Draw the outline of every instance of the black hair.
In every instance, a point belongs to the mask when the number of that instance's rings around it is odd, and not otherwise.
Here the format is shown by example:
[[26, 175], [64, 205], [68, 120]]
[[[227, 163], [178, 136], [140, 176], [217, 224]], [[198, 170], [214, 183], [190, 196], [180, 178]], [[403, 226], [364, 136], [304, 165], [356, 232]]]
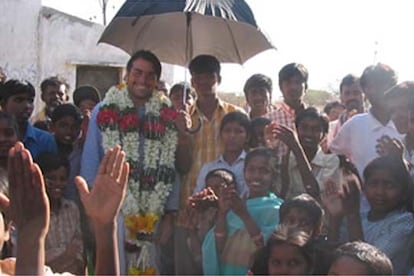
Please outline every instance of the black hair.
[[305, 67], [304, 65], [296, 63], [292, 63], [285, 65], [279, 72], [279, 85], [280, 87], [283, 81], [287, 81], [293, 77], [295, 76], [299, 76], [301, 78], [305, 85], [305, 91], [308, 87], [308, 83], [307, 85], [309, 75], [308, 71]]
[[84, 85], [86, 86], [81, 86], [75, 89], [73, 93], [73, 99], [74, 103], [78, 108], [82, 101], [88, 99], [94, 101], [95, 103], [99, 103], [100, 101], [100, 94], [97, 88], [93, 86], [89, 85]]
[[343, 86], [348, 86], [354, 84], [360, 84], [360, 78], [353, 74], [348, 74], [341, 80], [340, 87], [340, 95], [342, 92]]
[[0, 101], [2, 106], [6, 106], [5, 105], [10, 97], [19, 94], [27, 94], [34, 99], [35, 95], [35, 89], [33, 85], [29, 82], [25, 80], [10, 79], [0, 86]]
[[66, 90], [66, 94], [68, 89], [69, 91], [70, 86], [69, 85], [65, 79], [59, 76], [53, 76], [48, 78], [47, 78], [42, 81], [40, 86], [41, 88], [41, 92], [43, 93], [45, 92], [47, 87], [52, 86], [56, 86], [65, 85]]
[[248, 138], [250, 133], [250, 127], [249, 129], [250, 124], [250, 120], [248, 116], [245, 114], [241, 112], [237, 111], [233, 111], [226, 114], [222, 119], [222, 120], [220, 124], [220, 133], [221, 133], [224, 127], [229, 123], [236, 122], [242, 126], [245, 130], [247, 134]]
[[76, 123], [80, 126], [82, 121], [82, 114], [78, 107], [70, 103], [66, 103], [68, 104], [62, 104], [56, 107], [53, 111], [50, 118], [51, 118], [52, 123], [55, 123], [64, 117], [70, 116], [74, 119]]
[[153, 64], [153, 68], [157, 77], [157, 81], [160, 79], [161, 75], [161, 69], [162, 69], [160, 60], [158, 58], [155, 54], [150, 51], [144, 50], [140, 50], [136, 52], [135, 52], [128, 61], [127, 64], [127, 71], [130, 72], [132, 68], [134, 62], [138, 59], [143, 59]]
[[324, 135], [328, 134], [329, 128], [329, 121], [327, 117], [323, 115], [321, 115], [317, 109], [313, 107], [309, 107], [301, 112], [300, 111], [295, 120], [295, 125], [297, 130], [299, 128], [298, 127], [303, 120], [307, 118], [318, 120], [320, 121], [321, 125], [321, 130]]
[[172, 94], [175, 94], [172, 92], [179, 91], [183, 91], [185, 86], [186, 99], [187, 98], [190, 96], [195, 99], [196, 95], [190, 84], [187, 82], [180, 82], [175, 84], [170, 88], [169, 94], [170, 98]]
[[68, 159], [62, 154], [57, 153], [45, 152], [41, 152], [37, 157], [35, 161], [39, 166], [43, 174], [56, 170], [62, 167], [66, 169], [68, 174], [69, 174], [70, 168], [70, 163]]
[[266, 245], [258, 250], [253, 256], [253, 263], [250, 269], [254, 275], [269, 275], [268, 266], [271, 251], [273, 247], [283, 244], [288, 244], [298, 248], [307, 262], [308, 266], [308, 274], [311, 274], [315, 263], [315, 253], [311, 242], [310, 241], [310, 237], [307, 233], [303, 231], [299, 231], [285, 226], [279, 226], [277, 230], [271, 235]]
[[221, 68], [219, 60], [215, 57], [211, 55], [200, 55], [191, 60], [191, 61], [189, 65], [189, 70], [191, 74], [213, 73], [217, 73], [218, 77], [220, 74]]
[[[398, 80], [396, 72], [389, 66], [385, 64], [379, 63], [378, 64], [369, 66], [365, 68], [362, 75], [360, 79], [360, 83], [362, 88], [366, 88], [370, 84], [375, 84], [386, 88], [386, 90], [396, 85]], [[381, 91], [384, 92], [386, 91]]]
[[273, 87], [271, 78], [265, 75], [261, 74], [255, 74], [250, 77], [247, 80], [244, 86], [243, 90], [246, 97], [249, 90], [253, 88], [265, 88], [269, 93], [271, 96]]
[[401, 202], [401, 207], [405, 208], [408, 211], [413, 212], [413, 206], [412, 202], [413, 194], [413, 182], [410, 175], [409, 171], [406, 165], [402, 159], [389, 156], [382, 156], [376, 158], [369, 163], [365, 168], [363, 172], [364, 180], [364, 184], [371, 177], [373, 173], [379, 170], [389, 172], [395, 181], [401, 188], [402, 193], [405, 197], [405, 201]]
[[279, 162], [278, 157], [275, 153], [275, 152], [268, 148], [264, 147], [257, 147], [259, 148], [255, 148], [248, 152], [245, 158], [245, 163], [244, 170], [246, 170], [247, 166], [251, 161], [253, 158], [258, 157], [263, 157], [267, 159], [271, 168], [276, 177], [276, 175], [278, 171], [278, 166]]
[[285, 200], [280, 207], [279, 212], [280, 221], [281, 225], [288, 214], [292, 209], [297, 208], [303, 210], [310, 217], [314, 227], [316, 226], [319, 227], [322, 225], [322, 220], [324, 215], [324, 211], [320, 204], [311, 196], [307, 194], [302, 194], [297, 196], [290, 199]]
[[362, 263], [366, 268], [369, 275], [393, 275], [393, 267], [391, 262], [387, 255], [380, 250], [374, 246], [364, 242], [360, 241], [356, 241], [354, 242], [349, 242], [342, 245], [335, 250], [333, 258], [332, 265], [339, 259], [342, 257], [348, 257], [356, 260]]
[[255, 134], [255, 128], [260, 127], [264, 128], [267, 125], [271, 123], [271, 120], [267, 118], [263, 117], [256, 117], [250, 121], [250, 127], [249, 125], [250, 130], [249, 131], [251, 135], [250, 136], [249, 143], [248, 143], [250, 148], [254, 148], [258, 146], [257, 142], [258, 144], [257, 138]]
[[229, 170], [221, 168], [222, 169], [215, 169], [211, 171], [208, 172], [205, 178], [206, 183], [208, 179], [216, 177], [223, 179], [223, 180], [227, 185], [231, 185], [235, 183], [236, 179], [236, 178], [233, 172]]
[[328, 115], [329, 115], [330, 111], [333, 109], [337, 107], [341, 107], [345, 108], [345, 106], [341, 103], [338, 101], [334, 101], [327, 103], [324, 107], [323, 112]]

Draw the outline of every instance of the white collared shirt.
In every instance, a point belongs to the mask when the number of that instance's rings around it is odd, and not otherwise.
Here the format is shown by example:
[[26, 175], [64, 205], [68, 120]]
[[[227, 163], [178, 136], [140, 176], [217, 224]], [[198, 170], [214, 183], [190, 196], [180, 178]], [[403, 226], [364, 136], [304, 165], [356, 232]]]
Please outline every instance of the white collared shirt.
[[354, 116], [343, 125], [335, 138], [334, 138], [329, 146], [330, 151], [333, 153], [346, 155], [355, 165], [361, 177], [363, 176], [363, 171], [370, 161], [371, 161], [379, 156], [376, 150], [377, 140], [385, 135], [401, 140], [403, 139], [403, 135], [398, 132], [394, 124], [391, 119], [384, 127], [372, 114], [370, 110], [368, 113], [359, 114]]
[[226, 169], [234, 173], [236, 180], [236, 188], [240, 196], [244, 196], [248, 191], [247, 185], [246, 185], [244, 177], [244, 161], [247, 153], [243, 150], [239, 157], [231, 164], [230, 164], [224, 160], [223, 155], [220, 155], [217, 159], [203, 165], [199, 173], [197, 180], [196, 186], [194, 190], [193, 194], [198, 192], [205, 188], [205, 179], [207, 174], [211, 171], [217, 169]]

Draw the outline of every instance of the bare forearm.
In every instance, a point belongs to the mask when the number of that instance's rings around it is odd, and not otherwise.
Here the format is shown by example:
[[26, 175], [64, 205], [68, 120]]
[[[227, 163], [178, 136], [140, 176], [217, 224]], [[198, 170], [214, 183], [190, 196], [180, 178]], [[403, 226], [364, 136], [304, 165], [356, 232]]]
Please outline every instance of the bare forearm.
[[256, 223], [248, 212], [247, 209], [246, 211], [241, 217], [242, 220], [250, 236], [254, 241], [257, 246], [259, 247], [264, 245], [264, 241], [263, 237], [261, 233], [261, 229], [258, 227]]
[[120, 275], [119, 267], [118, 248], [116, 236], [116, 231], [117, 225], [115, 221], [113, 224], [107, 225], [99, 225], [98, 223], [94, 223], [95, 232], [96, 240], [96, 264], [95, 275]]
[[314, 175], [313, 175], [311, 166], [304, 152], [302, 147], [298, 146], [293, 149], [292, 149], [297, 161], [298, 167], [306, 192], [319, 201], [320, 200], [320, 196], [319, 185]]
[[227, 236], [226, 216], [226, 213], [219, 213], [216, 223], [216, 226], [214, 232], [216, 244], [216, 249], [218, 256], [221, 256], [222, 251], [224, 247]]
[[26, 235], [22, 232], [19, 232], [19, 237], [17, 240], [17, 247], [16, 266], [15, 275], [44, 275], [45, 253], [45, 237], [35, 239], [31, 238], [31, 234]]

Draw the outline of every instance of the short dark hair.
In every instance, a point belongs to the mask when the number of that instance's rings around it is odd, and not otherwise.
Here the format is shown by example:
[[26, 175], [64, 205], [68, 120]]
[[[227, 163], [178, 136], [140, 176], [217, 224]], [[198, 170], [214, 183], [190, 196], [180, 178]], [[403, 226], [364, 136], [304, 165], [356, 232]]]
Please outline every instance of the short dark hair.
[[254, 74], [248, 78], [244, 86], [243, 90], [246, 97], [249, 90], [256, 87], [260, 88], [264, 88], [270, 92], [270, 96], [272, 92], [273, 86], [271, 78], [265, 75], [261, 74]]
[[[360, 83], [362, 88], [366, 88], [370, 84], [375, 83], [385, 87], [388, 89], [396, 85], [398, 80], [396, 72], [389, 66], [385, 64], [379, 63], [378, 64], [369, 66], [365, 68], [362, 75], [360, 79]], [[381, 91], [384, 92], [386, 91]]]
[[217, 73], [218, 77], [220, 75], [221, 68], [219, 60], [215, 57], [211, 55], [199, 55], [190, 61], [189, 68], [191, 74], [212, 73]]
[[53, 76], [43, 80], [40, 85], [42, 94], [45, 92], [47, 87], [52, 86], [56, 86], [65, 85], [66, 89], [65, 93], [66, 92], [67, 94], [67, 89], [68, 91], [70, 87], [67, 81], [63, 78], [59, 76]]
[[338, 101], [334, 101], [327, 103], [324, 107], [323, 112], [328, 115], [329, 115], [330, 111], [333, 109], [337, 107], [341, 107], [345, 108], [345, 106], [341, 103]]
[[408, 169], [406, 165], [401, 158], [397, 158], [390, 156], [382, 156], [374, 159], [366, 166], [363, 172], [364, 184], [370, 178], [375, 171], [388, 171], [395, 180], [395, 182], [401, 187], [402, 193], [406, 197], [405, 201], [400, 202], [400, 206], [411, 212], [413, 211], [413, 206], [412, 202], [413, 194], [413, 180], [412, 180]]
[[175, 84], [170, 88], [169, 95], [170, 96], [172, 95], [174, 91], [178, 91], [179, 88], [182, 92], [185, 86], [186, 99], [189, 95], [190, 96], [194, 98], [196, 97], [196, 95], [190, 84], [187, 82], [180, 82]]
[[271, 120], [267, 118], [263, 117], [256, 117], [250, 121], [250, 129], [251, 133], [253, 131], [255, 127], [264, 127], [272, 122], [271, 121]]
[[41, 152], [37, 157], [35, 161], [39, 166], [43, 174], [59, 169], [60, 167], [64, 167], [67, 171], [69, 175], [70, 168], [70, 164], [69, 161], [63, 154], [57, 153], [45, 152]]
[[360, 84], [360, 78], [353, 74], [349, 74], [345, 76], [341, 81], [339, 89], [340, 89], [340, 95], [342, 92], [343, 86], [348, 86], [354, 84]]
[[56, 107], [53, 111], [50, 118], [51, 118], [52, 123], [55, 123], [64, 117], [68, 116], [73, 118], [78, 125], [80, 126], [82, 121], [82, 114], [78, 107], [70, 103], [66, 103], [68, 104], [62, 104]]
[[308, 87], [308, 83], [307, 85], [309, 75], [308, 71], [304, 65], [296, 63], [292, 63], [285, 65], [279, 72], [279, 86], [281, 86], [282, 82], [290, 79], [295, 76], [299, 76], [301, 78], [305, 85], [305, 89], [309, 88]]
[[329, 121], [327, 117], [323, 115], [321, 115], [317, 109], [313, 107], [309, 107], [303, 111], [299, 112], [298, 116], [296, 117], [295, 122], [296, 130], [299, 126], [302, 121], [306, 118], [315, 119], [315, 120], [319, 120], [321, 124], [321, 129], [323, 134], [325, 135], [328, 133], [329, 129]]
[[295, 197], [285, 200], [280, 207], [279, 211], [280, 223], [282, 224], [288, 214], [292, 209], [297, 208], [303, 210], [311, 219], [315, 227], [320, 227], [322, 224], [322, 220], [324, 215], [324, 211], [320, 204], [311, 196], [307, 194], [302, 194]]
[[391, 262], [387, 255], [380, 250], [374, 246], [364, 242], [360, 241], [355, 241], [353, 242], [349, 242], [342, 245], [335, 250], [332, 263], [333, 264], [342, 257], [348, 257], [356, 260], [362, 263], [366, 268], [369, 275], [393, 275], [393, 267]]
[[229, 171], [231, 170], [224, 169], [220, 168], [222, 169], [215, 169], [213, 170], [208, 172], [205, 178], [205, 182], [206, 181], [211, 178], [217, 177], [223, 179], [226, 184], [228, 185], [235, 184], [236, 178], [233, 172]]
[[220, 124], [220, 133], [221, 133], [223, 129], [228, 123], [235, 122], [239, 123], [246, 131], [246, 132], [249, 137], [250, 130], [249, 125], [250, 127], [250, 121], [249, 117], [245, 114], [241, 112], [237, 111], [227, 113], [223, 118]]
[[299, 231], [295, 229], [284, 226], [279, 226], [277, 230], [272, 233], [268, 241], [265, 246], [259, 249], [253, 256], [253, 263], [251, 269], [254, 275], [269, 275], [268, 266], [271, 251], [273, 247], [283, 244], [288, 244], [297, 247], [300, 251], [307, 262], [308, 268], [308, 274], [312, 274], [311, 273], [314, 267], [315, 261], [315, 251], [309, 235], [303, 231]]
[[7, 102], [10, 97], [15, 95], [18, 94], [27, 94], [31, 97], [35, 98], [35, 89], [33, 85], [29, 82], [25, 80], [10, 79], [0, 86], [0, 101], [2, 106], [4, 106]]
[[94, 101], [95, 103], [99, 103], [100, 101], [100, 94], [97, 88], [93, 86], [89, 85], [84, 85], [86, 86], [81, 86], [75, 89], [73, 93], [73, 100], [75, 105], [79, 107], [80, 103], [84, 100], [88, 99]]
[[143, 59], [150, 62], [153, 65], [155, 73], [157, 77], [157, 81], [160, 80], [162, 67], [160, 61], [156, 55], [150, 51], [146, 50], [140, 50], [136, 52], [130, 57], [130, 58], [127, 63], [127, 71], [130, 72], [134, 62], [138, 59]]

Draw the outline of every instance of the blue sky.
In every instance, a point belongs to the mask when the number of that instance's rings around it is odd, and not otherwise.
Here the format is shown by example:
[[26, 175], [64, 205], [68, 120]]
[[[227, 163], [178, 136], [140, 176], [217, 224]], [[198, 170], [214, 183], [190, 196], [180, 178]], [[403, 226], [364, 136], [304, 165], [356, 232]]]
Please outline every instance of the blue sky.
[[[412, 11], [414, 7], [414, 1], [405, 0], [254, 0], [246, 0], [254, 12], [258, 25], [278, 49], [278, 51], [266, 51], [252, 58], [243, 65], [223, 65], [221, 90], [225, 91], [242, 92], [243, 82], [253, 73], [263, 73], [269, 75], [275, 83], [274, 95], [276, 99], [280, 94], [277, 87], [277, 73], [283, 65], [292, 62], [298, 62], [303, 64], [309, 69], [309, 88], [316, 89], [337, 90], [340, 79], [348, 73], [353, 73], [360, 75], [365, 67], [376, 62], [383, 62], [389, 64], [398, 72], [401, 81], [406, 80], [414, 80], [414, 71], [412, 67], [414, 63], [414, 44]], [[42, 0], [43, 4], [86, 19], [96, 16], [94, 21], [101, 22], [98, 0]], [[108, 14], [110, 18], [122, 4], [123, 0], [109, 0], [109, 9]], [[183, 70], [178, 67], [175, 77], [180, 81], [184, 75]]]

